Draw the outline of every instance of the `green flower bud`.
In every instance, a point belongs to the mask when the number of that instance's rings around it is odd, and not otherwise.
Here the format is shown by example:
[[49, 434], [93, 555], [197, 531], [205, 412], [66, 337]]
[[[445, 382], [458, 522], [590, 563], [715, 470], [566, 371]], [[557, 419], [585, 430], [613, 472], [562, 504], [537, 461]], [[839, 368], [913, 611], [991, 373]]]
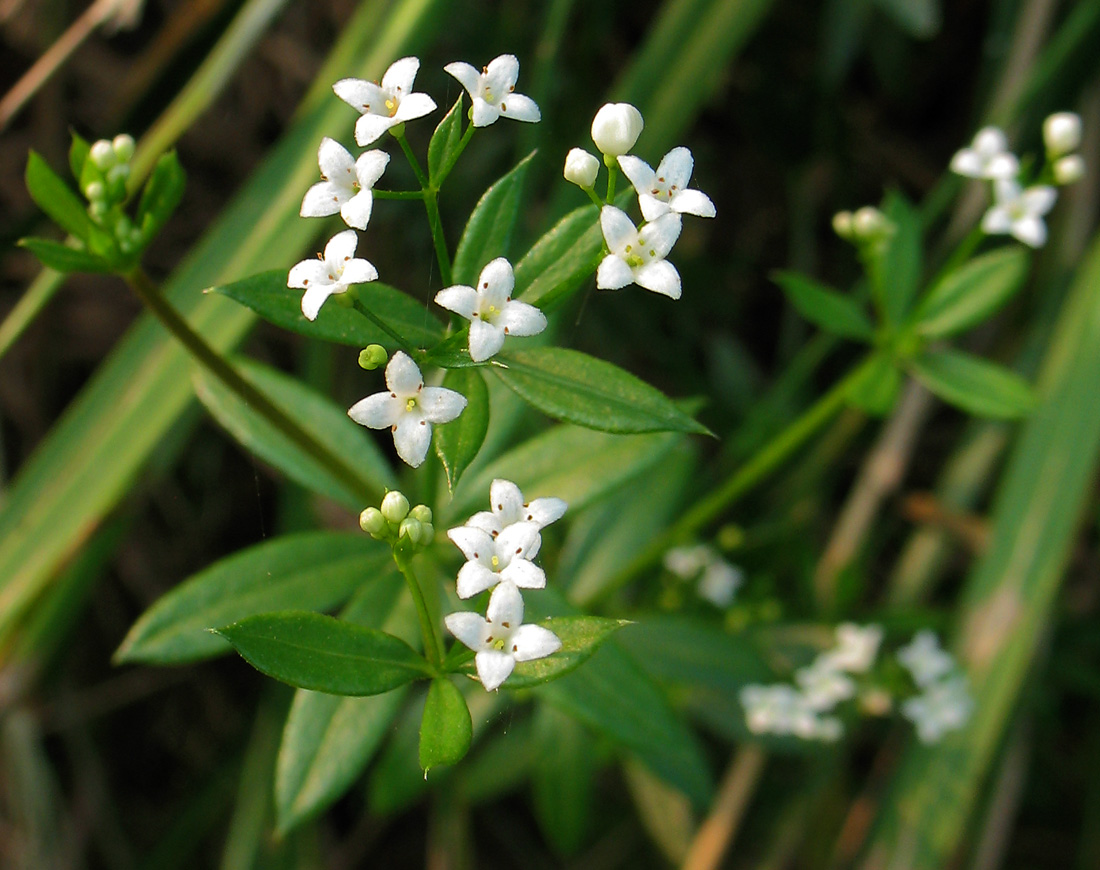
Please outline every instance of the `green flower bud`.
[[840, 211], [834, 215], [832, 222], [833, 229], [840, 238], [846, 240], [851, 240], [853, 237], [853, 217], [851, 211]]
[[410, 507], [407, 499], [400, 491], [389, 491], [385, 496], [381, 505], [381, 514], [387, 521], [395, 525], [399, 524], [407, 517]]
[[852, 229], [854, 237], [858, 240], [863, 242], [875, 240], [886, 234], [891, 228], [890, 223], [879, 209], [869, 206], [865, 206], [856, 211], [852, 217]]
[[112, 150], [119, 161], [123, 163], [128, 163], [134, 155], [135, 149], [135, 143], [133, 138], [127, 134], [120, 134], [113, 139], [112, 146]]
[[102, 182], [98, 181], [92, 181], [85, 187], [84, 191], [86, 198], [90, 201], [102, 200], [104, 198], [106, 191]]
[[427, 546], [431, 544], [434, 539], [434, 525], [430, 522], [425, 522], [421, 521], [422, 531], [420, 542], [421, 546]]
[[130, 169], [129, 165], [123, 163], [112, 166], [107, 172], [107, 180], [109, 183], [124, 182], [127, 180], [130, 174]]
[[381, 345], [375, 344], [371, 344], [361, 351], [358, 358], [358, 363], [361, 368], [368, 371], [376, 369], [385, 365], [388, 360], [388, 355], [385, 349]]
[[406, 537], [414, 545], [421, 541], [423, 533], [423, 525], [416, 519], [412, 517], [408, 517], [401, 522], [399, 533], [399, 537]]
[[386, 528], [386, 519], [378, 508], [370, 507], [360, 513], [359, 523], [362, 530], [370, 534], [374, 537], [380, 537]]
[[89, 156], [95, 166], [100, 170], [105, 172], [115, 165], [116, 161], [116, 156], [113, 148], [111, 142], [104, 140], [99, 140], [92, 145], [90, 149]]
[[431, 523], [433, 520], [433, 514], [431, 509], [427, 505], [419, 504], [411, 509], [409, 515], [422, 523]]

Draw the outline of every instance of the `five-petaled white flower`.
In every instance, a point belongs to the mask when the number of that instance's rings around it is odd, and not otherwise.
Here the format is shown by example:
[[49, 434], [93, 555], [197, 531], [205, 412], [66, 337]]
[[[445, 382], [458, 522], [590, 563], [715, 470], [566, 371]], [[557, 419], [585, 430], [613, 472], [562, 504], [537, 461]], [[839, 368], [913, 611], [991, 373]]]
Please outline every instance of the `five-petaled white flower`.
[[534, 524], [538, 531], [562, 517], [567, 509], [566, 501], [555, 497], [544, 497], [524, 502], [522, 492], [514, 482], [502, 479], [494, 479], [490, 487], [491, 510], [476, 513], [467, 520], [466, 526], [483, 530], [494, 538], [506, 529], [517, 523]]
[[356, 142], [361, 146], [369, 145], [394, 126], [426, 115], [437, 107], [433, 99], [426, 94], [412, 92], [415, 77], [419, 68], [419, 58], [407, 57], [396, 61], [389, 67], [379, 84], [360, 79], [350, 78], [340, 80], [333, 85], [335, 94], [361, 113], [355, 127]]
[[860, 626], [853, 623], [844, 623], [836, 627], [836, 647], [824, 654], [835, 668], [854, 673], [862, 673], [869, 670], [874, 661], [883, 637], [883, 629], [877, 625]]
[[938, 742], [945, 733], [963, 728], [973, 709], [974, 703], [969, 691], [965, 676], [958, 676], [932, 685], [921, 695], [906, 700], [901, 707], [902, 715], [914, 723], [919, 740], [925, 744]]
[[898, 650], [897, 658], [910, 673], [917, 685], [923, 688], [929, 686], [954, 669], [954, 658], [941, 648], [936, 633], [926, 629], [917, 633], [908, 645]]
[[711, 218], [715, 216], [716, 210], [710, 198], [700, 191], [687, 188], [693, 169], [693, 160], [690, 149], [678, 146], [664, 156], [655, 170], [642, 160], [634, 156], [624, 155], [617, 158], [620, 167], [632, 184], [638, 195], [640, 208], [646, 221], [652, 221], [670, 211]]
[[538, 526], [534, 523], [520, 522], [508, 526], [495, 537], [481, 528], [463, 526], [450, 529], [447, 534], [468, 560], [459, 571], [457, 578], [457, 595], [464, 600], [502, 583], [509, 583], [517, 587], [536, 589], [544, 588], [546, 583], [545, 572], [531, 561], [537, 555], [541, 542]]
[[676, 268], [665, 260], [679, 236], [681, 229], [681, 217], [677, 214], [670, 212], [644, 225], [639, 231], [623, 210], [610, 206], [603, 206], [600, 218], [604, 238], [610, 252], [601, 262], [597, 271], [597, 287], [601, 289], [619, 289], [632, 283], [677, 300], [681, 294], [681, 280]]
[[1022, 242], [1034, 248], [1042, 247], [1047, 237], [1047, 230], [1042, 216], [1051, 210], [1057, 197], [1056, 189], [1046, 185], [1034, 185], [1023, 190], [1015, 180], [997, 180], [994, 184], [994, 204], [983, 216], [981, 227], [986, 234], [1010, 234]]
[[350, 229], [336, 234], [326, 245], [323, 257], [301, 261], [290, 269], [287, 287], [304, 289], [301, 305], [304, 316], [311, 321], [316, 319], [320, 308], [329, 296], [346, 291], [350, 285], [369, 282], [378, 279], [377, 269], [367, 260], [354, 257], [358, 239], [356, 232]]
[[323, 217], [339, 213], [348, 226], [362, 230], [366, 228], [371, 215], [373, 202], [372, 188], [384, 172], [390, 158], [385, 152], [378, 150], [366, 151], [355, 161], [345, 148], [330, 138], [324, 137], [318, 151], [318, 161], [322, 179], [308, 190], [301, 205], [300, 215], [304, 217]]
[[359, 401], [348, 410], [348, 415], [356, 422], [373, 429], [391, 428], [397, 453], [402, 460], [413, 467], [419, 466], [425, 459], [432, 435], [431, 425], [446, 423], [456, 418], [466, 406], [467, 400], [461, 394], [449, 389], [438, 387], [425, 387], [420, 370], [405, 352], [397, 351], [386, 366], [385, 377], [388, 390], [371, 395]]
[[463, 62], [455, 62], [445, 65], [444, 70], [458, 80], [470, 95], [472, 102], [471, 120], [474, 127], [484, 127], [492, 124], [501, 116], [528, 122], [538, 122], [541, 118], [540, 109], [531, 98], [514, 92], [519, 72], [519, 61], [514, 55], [506, 54], [497, 57], [479, 72], [470, 64]]
[[469, 349], [471, 358], [475, 363], [487, 360], [500, 350], [507, 335], [528, 336], [541, 332], [547, 325], [547, 319], [540, 310], [529, 304], [511, 298], [515, 283], [512, 265], [504, 258], [497, 258], [486, 265], [479, 275], [477, 289], [460, 284], [443, 289], [434, 297], [437, 304], [470, 320]]
[[950, 165], [951, 171], [967, 177], [989, 179], [1013, 179], [1019, 171], [1019, 162], [1015, 155], [1007, 150], [1007, 141], [1003, 132], [995, 127], [985, 127], [976, 134], [970, 147], [959, 150], [953, 157]]
[[560, 639], [550, 630], [534, 624], [522, 625], [524, 612], [523, 599], [518, 589], [512, 583], [502, 583], [494, 591], [490, 599], [485, 618], [474, 612], [458, 612], [447, 615], [444, 621], [449, 631], [462, 643], [476, 652], [475, 663], [478, 677], [487, 691], [496, 690], [513, 671], [516, 663], [547, 657], [562, 647]]

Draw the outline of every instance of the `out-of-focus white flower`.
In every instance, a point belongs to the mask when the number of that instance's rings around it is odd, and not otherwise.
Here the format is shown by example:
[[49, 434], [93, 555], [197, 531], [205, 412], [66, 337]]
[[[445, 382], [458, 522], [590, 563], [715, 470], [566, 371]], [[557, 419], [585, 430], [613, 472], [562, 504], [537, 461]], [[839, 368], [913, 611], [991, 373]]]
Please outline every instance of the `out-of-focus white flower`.
[[982, 230], [988, 234], [1010, 234], [1022, 242], [1034, 248], [1042, 247], [1047, 238], [1047, 229], [1042, 217], [1053, 208], [1057, 195], [1055, 188], [1045, 185], [1034, 185], [1023, 190], [1015, 180], [999, 180], [994, 183], [995, 204], [984, 214], [981, 224]]
[[835, 666], [827, 654], [818, 657], [810, 667], [802, 668], [795, 672], [795, 679], [801, 689], [806, 705], [815, 712], [823, 712], [833, 709], [837, 703], [855, 696], [855, 683], [844, 673]]
[[737, 591], [744, 582], [744, 575], [741, 569], [718, 557], [705, 567], [697, 585], [697, 591], [700, 597], [719, 608], [727, 608], [732, 604]]
[[355, 139], [360, 146], [366, 146], [374, 142], [386, 131], [399, 124], [424, 116], [437, 108], [434, 100], [426, 94], [413, 92], [414, 80], [419, 68], [419, 58], [407, 57], [396, 61], [389, 67], [379, 84], [360, 79], [350, 78], [340, 80], [332, 86], [337, 96], [361, 113], [355, 127]]
[[860, 626], [853, 623], [844, 623], [836, 627], [837, 646], [826, 654], [831, 663], [837, 668], [854, 673], [863, 673], [869, 670], [874, 661], [883, 637], [883, 629], [877, 625]]
[[323, 303], [333, 294], [346, 292], [349, 286], [376, 280], [378, 276], [376, 268], [367, 260], [353, 257], [359, 240], [354, 230], [349, 229], [341, 232], [330, 239], [321, 258], [301, 261], [290, 269], [287, 287], [305, 289], [301, 302], [302, 311], [307, 320], [315, 320]]
[[601, 212], [601, 228], [610, 253], [601, 262], [597, 271], [597, 287], [601, 289], [619, 289], [632, 283], [677, 300], [682, 292], [680, 276], [674, 266], [665, 259], [678, 238], [681, 230], [681, 220], [678, 214], [668, 213], [644, 225], [639, 231], [625, 212], [613, 206], [604, 206]]
[[893, 230], [893, 225], [879, 209], [872, 206], [863, 206], [852, 215], [851, 226], [851, 234], [854, 239], [861, 242], [873, 241]]
[[502, 583], [510, 583], [518, 587], [535, 589], [544, 588], [546, 583], [545, 572], [531, 561], [537, 555], [541, 542], [538, 527], [533, 523], [520, 522], [510, 525], [494, 537], [481, 529], [469, 526], [456, 527], [448, 531], [448, 536], [468, 560], [459, 571], [457, 578], [457, 595], [464, 600]]
[[897, 655], [898, 660], [910, 673], [915, 683], [922, 688], [929, 686], [950, 672], [956, 666], [953, 657], [941, 648], [938, 637], [933, 631], [926, 629], [917, 633], [908, 645], [898, 650]]
[[663, 561], [664, 566], [672, 573], [684, 580], [694, 579], [713, 559], [713, 548], [705, 544], [695, 544], [697, 545], [675, 547], [669, 550], [664, 554]]
[[655, 170], [639, 158], [627, 155], [617, 157], [619, 166], [630, 181], [638, 195], [640, 208], [646, 221], [651, 221], [669, 212], [694, 215], [711, 218], [715, 216], [716, 210], [711, 200], [702, 192], [687, 188], [693, 169], [693, 160], [690, 150], [685, 147], [677, 147], [666, 154]]
[[599, 170], [599, 160], [593, 155], [581, 148], [573, 148], [567, 153], [563, 174], [566, 180], [584, 189], [591, 189], [594, 185]]
[[1071, 112], [1060, 112], [1049, 115], [1043, 122], [1043, 138], [1049, 156], [1054, 157], [1068, 154], [1076, 150], [1080, 146], [1082, 135], [1082, 126], [1080, 117], [1076, 114]]
[[901, 713], [915, 724], [919, 740], [925, 744], [938, 742], [945, 733], [961, 729], [967, 722], [972, 712], [974, 704], [964, 675], [930, 685], [923, 694], [909, 699], [902, 704]]
[[1052, 172], [1055, 183], [1062, 186], [1074, 183], [1084, 176], [1086, 169], [1084, 158], [1077, 154], [1072, 154], [1058, 159], [1053, 163]]
[[388, 154], [379, 150], [366, 151], [355, 161], [345, 148], [330, 138], [324, 137], [318, 151], [318, 161], [322, 179], [308, 190], [301, 205], [300, 215], [304, 217], [322, 217], [339, 213], [348, 226], [361, 230], [365, 229], [371, 216], [373, 201], [372, 189], [383, 173], [390, 159]]
[[495, 539], [504, 530], [517, 523], [533, 524], [538, 531], [562, 517], [567, 509], [566, 501], [555, 497], [544, 497], [525, 502], [522, 492], [514, 482], [503, 479], [493, 479], [490, 488], [491, 510], [476, 513], [467, 520], [466, 526], [481, 529]]
[[987, 179], [1013, 179], [1019, 173], [1019, 162], [1015, 155], [1007, 150], [1007, 141], [1003, 132], [995, 127], [985, 127], [977, 133], [970, 147], [959, 150], [953, 157], [950, 166], [951, 170], [958, 174], [968, 177]]
[[538, 122], [541, 118], [540, 109], [531, 98], [514, 92], [519, 72], [519, 61], [514, 55], [506, 54], [497, 57], [479, 72], [470, 64], [463, 62], [448, 63], [444, 69], [461, 83], [470, 95], [472, 103], [471, 123], [477, 128], [493, 124], [499, 117], [507, 117], [526, 122]]
[[625, 103], [609, 103], [601, 107], [594, 118], [591, 129], [592, 139], [602, 154], [608, 157], [616, 157], [629, 152], [636, 142], [644, 126], [642, 115], [635, 106]]
[[791, 686], [785, 684], [763, 685], [745, 685], [738, 696], [745, 711], [747, 728], [754, 733], [795, 734], [801, 736], [812, 735], [815, 729], [816, 716], [806, 703], [804, 696]]

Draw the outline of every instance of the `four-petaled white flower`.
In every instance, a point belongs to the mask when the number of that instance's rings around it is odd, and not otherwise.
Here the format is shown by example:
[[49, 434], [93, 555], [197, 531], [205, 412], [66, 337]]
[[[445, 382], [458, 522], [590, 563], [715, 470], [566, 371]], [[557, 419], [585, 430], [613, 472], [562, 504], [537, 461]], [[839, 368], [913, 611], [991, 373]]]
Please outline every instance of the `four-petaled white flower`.
[[844, 623], [836, 627], [836, 647], [824, 654], [835, 668], [854, 673], [862, 673], [869, 670], [874, 661], [883, 637], [883, 629], [877, 625], [860, 626], [853, 623]]
[[969, 691], [965, 676], [959, 676], [929, 686], [923, 694], [909, 699], [902, 704], [901, 713], [915, 724], [918, 738], [925, 744], [938, 742], [945, 733], [961, 729], [966, 723], [973, 709], [974, 703]]
[[1042, 217], [1051, 210], [1057, 197], [1056, 189], [1046, 185], [1037, 185], [1022, 189], [1015, 180], [999, 180], [994, 183], [994, 204], [983, 216], [981, 227], [986, 234], [1010, 234], [1022, 242], [1034, 248], [1042, 247], [1047, 237], [1047, 229]]
[[490, 487], [491, 510], [476, 513], [467, 520], [466, 526], [483, 530], [494, 538], [506, 529], [518, 523], [533, 524], [538, 531], [562, 517], [567, 509], [566, 501], [555, 497], [544, 497], [524, 502], [522, 492], [515, 483], [502, 479], [494, 479]]
[[844, 673], [835, 666], [827, 654], [819, 656], [810, 667], [802, 668], [795, 672], [795, 679], [801, 688], [806, 705], [815, 712], [821, 712], [833, 709], [840, 702], [855, 696], [855, 683]]
[[603, 206], [600, 218], [604, 238], [610, 252], [601, 262], [597, 271], [597, 287], [601, 289], [619, 289], [632, 283], [677, 300], [681, 294], [681, 280], [676, 268], [665, 260], [679, 236], [682, 227], [680, 216], [670, 212], [644, 225], [639, 231], [623, 210], [610, 206]]
[[340, 80], [333, 85], [335, 94], [361, 113], [355, 127], [355, 137], [358, 144], [364, 146], [371, 144], [389, 129], [404, 122], [424, 116], [437, 108], [433, 99], [428, 94], [411, 92], [419, 66], [419, 60], [414, 57], [407, 57], [396, 61], [389, 67], [379, 84], [360, 79], [350, 78]]
[[474, 612], [458, 612], [447, 615], [444, 621], [449, 631], [460, 641], [475, 652], [475, 664], [479, 680], [488, 692], [497, 689], [513, 671], [516, 663], [547, 657], [562, 647], [560, 639], [550, 630], [534, 624], [522, 625], [524, 609], [522, 596], [514, 584], [505, 582], [495, 589], [490, 599], [485, 618]]
[[318, 151], [318, 161], [322, 179], [308, 190], [301, 205], [300, 215], [304, 217], [323, 217], [339, 213], [348, 226], [362, 230], [366, 228], [371, 215], [373, 201], [372, 188], [384, 172], [390, 158], [385, 152], [378, 150], [366, 151], [355, 161], [345, 148], [330, 138], [324, 137]]
[[437, 304], [470, 320], [469, 349], [471, 358], [475, 363], [487, 360], [500, 350], [507, 335], [528, 336], [541, 332], [547, 325], [547, 319], [540, 310], [529, 304], [511, 298], [515, 283], [512, 265], [504, 258], [497, 258], [486, 265], [479, 275], [477, 289], [460, 284], [443, 289], [434, 297]]
[[898, 650], [897, 658], [910, 673], [917, 685], [923, 688], [935, 682], [954, 668], [954, 658], [941, 648], [936, 633], [926, 629], [917, 633], [908, 645]]
[[350, 285], [365, 283], [378, 279], [377, 269], [367, 260], [354, 257], [358, 239], [356, 232], [350, 229], [338, 233], [327, 243], [323, 256], [318, 255], [318, 259], [304, 260], [292, 267], [288, 276], [288, 287], [304, 289], [301, 305], [304, 316], [311, 321], [316, 319], [320, 308], [329, 296], [346, 291]]
[[541, 542], [538, 525], [521, 521], [508, 526], [495, 537], [481, 528], [465, 526], [450, 529], [447, 534], [468, 560], [459, 571], [457, 578], [457, 595], [464, 600], [502, 583], [508, 583], [521, 588], [540, 589], [546, 586], [545, 572], [531, 561], [537, 555]]
[[386, 367], [385, 376], [388, 391], [376, 393], [359, 401], [348, 410], [348, 414], [354, 421], [370, 428], [379, 429], [389, 427], [393, 433], [395, 447], [400, 458], [412, 467], [417, 467], [424, 461], [431, 440], [432, 424], [446, 423], [456, 418], [466, 406], [467, 400], [461, 394], [449, 389], [438, 387], [425, 387], [420, 370], [405, 352], [397, 351]]
[[687, 188], [693, 169], [693, 160], [690, 149], [678, 146], [664, 156], [655, 170], [639, 158], [627, 155], [617, 157], [619, 166], [630, 181], [638, 195], [640, 208], [646, 221], [652, 221], [668, 212], [685, 213], [709, 218], [715, 216], [716, 210], [711, 200], [702, 192]]
[[968, 177], [987, 179], [1013, 179], [1019, 171], [1019, 162], [1015, 155], [1007, 150], [1007, 141], [1003, 132], [995, 127], [985, 127], [977, 133], [970, 147], [959, 150], [953, 157], [950, 166], [951, 170], [958, 174]]
[[747, 728], [754, 733], [792, 734], [808, 739], [815, 736], [818, 721], [815, 713], [807, 704], [803, 695], [791, 686], [784, 684], [762, 685], [753, 684], [742, 687], [739, 696], [740, 702], [745, 711]]
[[514, 55], [506, 54], [497, 57], [479, 72], [470, 64], [463, 62], [455, 62], [445, 65], [444, 70], [458, 80], [470, 95], [472, 102], [471, 120], [474, 127], [484, 127], [492, 124], [501, 116], [528, 122], [538, 122], [541, 118], [540, 109], [531, 98], [514, 92], [519, 72], [519, 61]]

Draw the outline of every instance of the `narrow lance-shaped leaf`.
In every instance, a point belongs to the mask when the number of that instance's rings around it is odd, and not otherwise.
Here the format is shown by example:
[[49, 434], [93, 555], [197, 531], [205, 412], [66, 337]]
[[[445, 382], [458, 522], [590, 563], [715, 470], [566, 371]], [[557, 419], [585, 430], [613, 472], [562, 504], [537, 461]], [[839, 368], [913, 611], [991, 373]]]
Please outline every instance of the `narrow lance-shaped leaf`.
[[71, 144], [69, 152], [69, 165], [73, 178], [78, 180], [78, 184], [82, 178], [84, 166], [90, 153], [90, 143], [74, 131], [71, 130]]
[[457, 146], [461, 140], [463, 111], [463, 95], [462, 94], [436, 128], [429, 143], [428, 156], [429, 179], [437, 189], [443, 179], [452, 167], [457, 155]]
[[151, 241], [175, 211], [182, 198], [186, 182], [186, 177], [175, 150], [161, 154], [143, 190], [136, 213], [135, 224], [141, 231], [146, 242]]
[[906, 198], [893, 191], [885, 199], [882, 210], [892, 229], [882, 240], [868, 249], [866, 265], [876, 303], [885, 322], [894, 328], [904, 320], [919, 286], [922, 264], [922, 241], [920, 217]]
[[1009, 246], [974, 259], [948, 275], [934, 287], [920, 304], [913, 317], [918, 333], [929, 338], [938, 338], [952, 335], [977, 325], [997, 311], [1021, 286], [1027, 270], [1028, 254], [1019, 246]]
[[1034, 406], [1034, 397], [1030, 387], [1022, 378], [1005, 368], [957, 351], [942, 350], [928, 352], [908, 362], [912, 373], [925, 387], [945, 401], [978, 416], [1010, 419], [1026, 415]]
[[21, 239], [18, 244], [28, 250], [44, 265], [60, 272], [71, 273], [104, 273], [112, 271], [111, 265], [104, 259], [87, 251], [74, 248], [58, 242], [34, 237]]
[[851, 382], [848, 393], [848, 399], [854, 405], [872, 415], [881, 416], [892, 410], [902, 383], [902, 377], [895, 360], [884, 354], [878, 354], [863, 368], [861, 376]]
[[435, 430], [434, 445], [446, 473], [448, 489], [452, 492], [462, 474], [478, 454], [486, 434], [489, 420], [489, 394], [481, 373], [473, 368], [449, 370], [442, 383], [442, 387], [456, 391], [466, 398], [467, 404], [462, 414], [451, 422], [440, 426]]
[[25, 179], [29, 194], [38, 206], [63, 229], [86, 244], [94, 234], [103, 235], [87, 213], [85, 204], [36, 152], [31, 151], [28, 158]]
[[791, 302], [803, 317], [823, 329], [834, 334], [863, 341], [871, 341], [874, 337], [874, 327], [858, 303], [833, 289], [794, 272], [775, 272], [772, 277], [782, 288]]
[[420, 726], [419, 763], [425, 773], [436, 766], [457, 764], [469, 750], [472, 738], [472, 721], [465, 699], [449, 677], [439, 677], [431, 681]]

